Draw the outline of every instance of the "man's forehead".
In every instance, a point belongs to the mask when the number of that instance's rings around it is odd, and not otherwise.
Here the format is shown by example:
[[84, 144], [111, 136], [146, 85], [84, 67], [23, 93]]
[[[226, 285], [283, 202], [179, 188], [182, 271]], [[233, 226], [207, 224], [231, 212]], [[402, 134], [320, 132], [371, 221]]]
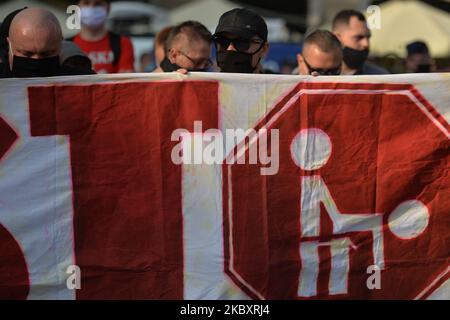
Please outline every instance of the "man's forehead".
[[25, 29], [11, 35], [10, 37], [14, 42], [14, 40], [28, 42], [58, 42], [58, 40], [61, 40], [56, 33], [52, 32], [47, 29], [43, 28], [41, 29]]
[[191, 37], [184, 33], [180, 33], [174, 40], [173, 43], [173, 47], [176, 47], [180, 49], [184, 47], [185, 48], [194, 49], [198, 47], [200, 48], [209, 47], [210, 45], [208, 42], [200, 38], [192, 37]]
[[50, 32], [39, 32], [39, 30], [35, 30], [33, 31], [23, 32], [16, 34], [12, 37], [10, 37], [10, 41], [13, 42], [14, 46], [18, 49], [27, 50], [32, 51], [38, 48], [44, 48], [51, 49], [60, 47], [61, 42], [55, 34]]
[[56, 37], [54, 38], [62, 37], [60, 31], [56, 25], [50, 23], [47, 25], [36, 26], [32, 24], [22, 24], [12, 25], [9, 32], [9, 37], [16, 38], [31, 38], [35, 39], [38, 38], [40, 39], [45, 38]]
[[320, 48], [317, 44], [313, 43], [304, 46], [303, 51], [303, 55], [312, 55], [316, 56], [321, 55], [328, 55], [332, 56], [341, 57], [341, 50], [338, 46], [333, 50], [328, 51], [326, 52]]
[[189, 42], [188, 47], [188, 53], [194, 56], [196, 55], [201, 57], [205, 56], [209, 57], [211, 50], [211, 46], [208, 42], [201, 40], [196, 40], [198, 41], [193, 41]]
[[302, 54], [307, 61], [309, 63], [320, 64], [324, 63], [328, 64], [330, 63], [337, 64], [341, 61], [341, 57], [342, 57], [339, 51], [339, 50], [327, 52], [322, 51], [319, 47], [314, 44], [310, 44], [312, 45], [307, 46], [303, 52]]
[[59, 51], [60, 47], [58, 44], [51, 44], [31, 43], [27, 43], [25, 44], [20, 44], [15, 46], [14, 49], [19, 51], [36, 53], [40, 53], [52, 51]]
[[370, 35], [370, 30], [367, 25], [367, 23], [368, 22], [359, 20], [356, 16], [352, 16], [354, 17], [351, 17], [347, 26], [345, 29], [353, 33], [358, 33], [368, 35]]

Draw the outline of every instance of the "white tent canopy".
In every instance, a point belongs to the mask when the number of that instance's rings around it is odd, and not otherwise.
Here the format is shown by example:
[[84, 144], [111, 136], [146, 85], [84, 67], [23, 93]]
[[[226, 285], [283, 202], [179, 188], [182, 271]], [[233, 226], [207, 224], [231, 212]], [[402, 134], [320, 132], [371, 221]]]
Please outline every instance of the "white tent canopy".
[[395, 54], [401, 57], [406, 56], [406, 45], [412, 41], [421, 40], [427, 43], [433, 57], [450, 57], [450, 15], [444, 11], [437, 9], [423, 2], [409, 0], [403, 1], [400, 0], [396, 1], [389, 1], [380, 5], [381, 13], [381, 29], [372, 29], [371, 50], [371, 55], [378, 56], [383, 56], [389, 54]]
[[223, 13], [232, 9], [241, 6], [226, 0], [197, 0], [178, 7], [170, 11], [170, 20], [171, 24], [176, 24], [188, 20], [195, 20], [200, 22], [206, 26], [211, 32], [214, 32], [220, 17]]
[[[163, 28], [168, 25], [169, 19], [168, 12], [160, 7], [145, 3], [129, 1], [117, 1], [111, 3], [111, 10], [109, 16], [109, 23], [115, 19], [137, 19], [141, 17], [149, 17], [148, 22], [146, 28], [143, 29], [151, 32], [156, 33]], [[130, 25], [128, 31], [133, 33], [133, 29], [136, 29], [136, 26]]]
[[[238, 7], [243, 7], [243, 5], [241, 4], [226, 0], [196, 0], [171, 10], [170, 15], [170, 20], [171, 24], [176, 24], [188, 20], [195, 20], [200, 22], [203, 24], [213, 33], [218, 23], [220, 16], [224, 13]], [[268, 35], [269, 41], [283, 41], [288, 39], [289, 33], [286, 27], [284, 19], [280, 18], [270, 18], [264, 17], [268, 27], [269, 33]]]

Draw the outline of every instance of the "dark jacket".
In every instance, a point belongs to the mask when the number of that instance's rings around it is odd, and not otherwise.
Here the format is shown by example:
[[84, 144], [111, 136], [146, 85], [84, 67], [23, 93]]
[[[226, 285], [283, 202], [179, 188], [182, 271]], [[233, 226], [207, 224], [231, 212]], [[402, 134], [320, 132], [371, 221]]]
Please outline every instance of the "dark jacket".
[[[57, 73], [51, 76], [66, 76], [85, 75], [89, 75], [96, 74], [93, 70], [89, 70], [82, 68], [71, 67], [63, 65], [61, 65]], [[16, 78], [14, 75], [11, 71], [8, 64], [6, 63], [0, 63], [0, 79], [3, 78]]]
[[383, 68], [380, 67], [366, 62], [361, 69], [356, 72], [355, 75], [378, 75], [389, 74], [389, 72]]

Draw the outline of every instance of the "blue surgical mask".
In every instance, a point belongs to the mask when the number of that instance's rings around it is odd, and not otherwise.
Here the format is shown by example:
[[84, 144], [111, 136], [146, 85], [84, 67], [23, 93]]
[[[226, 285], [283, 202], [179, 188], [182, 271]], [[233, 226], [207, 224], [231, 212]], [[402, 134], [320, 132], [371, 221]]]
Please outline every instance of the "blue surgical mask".
[[108, 14], [107, 10], [105, 7], [101, 6], [97, 6], [93, 7], [81, 7], [80, 11], [81, 15], [81, 23], [86, 26], [89, 27], [100, 27], [104, 25], [106, 21]]

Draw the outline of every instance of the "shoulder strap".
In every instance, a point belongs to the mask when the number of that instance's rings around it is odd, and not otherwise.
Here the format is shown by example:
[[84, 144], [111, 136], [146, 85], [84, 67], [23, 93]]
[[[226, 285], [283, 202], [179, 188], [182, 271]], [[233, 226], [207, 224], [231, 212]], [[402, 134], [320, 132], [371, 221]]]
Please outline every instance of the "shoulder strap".
[[114, 32], [109, 32], [109, 40], [113, 54], [114, 58], [113, 62], [113, 65], [117, 65], [119, 61], [121, 54], [121, 39], [120, 35], [113, 33]]

